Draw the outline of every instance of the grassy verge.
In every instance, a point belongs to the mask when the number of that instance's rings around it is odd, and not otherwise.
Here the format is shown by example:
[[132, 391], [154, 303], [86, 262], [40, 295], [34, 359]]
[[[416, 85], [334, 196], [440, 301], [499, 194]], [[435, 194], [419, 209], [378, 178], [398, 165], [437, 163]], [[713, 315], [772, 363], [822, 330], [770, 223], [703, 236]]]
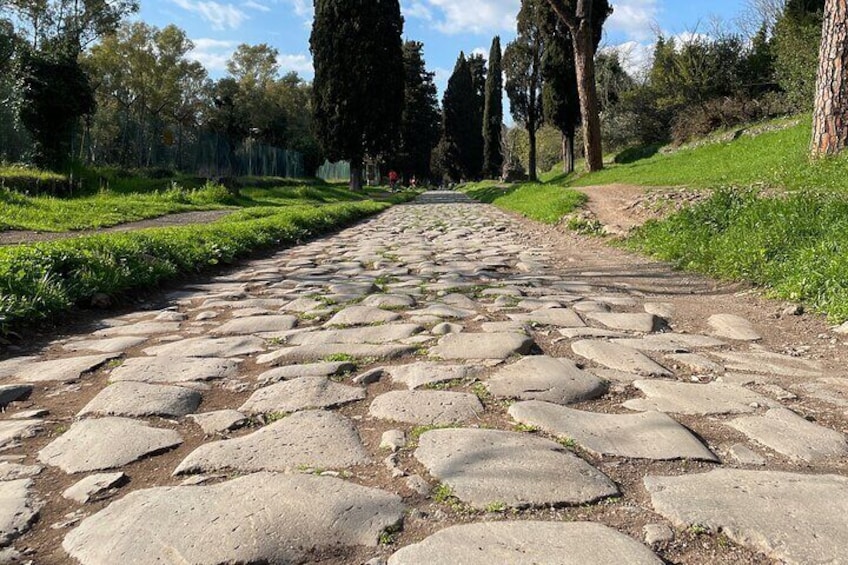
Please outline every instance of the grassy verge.
[[843, 194], [802, 191], [783, 197], [762, 198], [753, 190], [744, 191], [721, 189], [707, 201], [658, 222], [651, 222], [640, 228], [626, 244], [632, 248], [675, 263], [679, 267], [726, 279], [747, 280], [764, 286], [773, 297], [803, 302], [819, 312], [826, 313], [833, 322], [848, 320], [848, 224], [848, 198]]
[[553, 183], [546, 184], [540, 183], [522, 183], [511, 185], [504, 185], [495, 181], [486, 181], [466, 185], [460, 189], [473, 198], [481, 202], [493, 204], [503, 209], [517, 212], [531, 219], [550, 224], [555, 224], [565, 215], [570, 213], [586, 201], [586, 196], [578, 192]]
[[48, 243], [0, 248], [0, 330], [6, 332], [22, 324], [32, 324], [54, 316], [76, 305], [84, 304], [99, 292], [112, 295], [140, 288], [148, 289], [163, 281], [236, 259], [259, 249], [295, 243], [306, 238], [343, 226], [387, 208], [390, 204], [385, 202], [363, 201], [321, 206], [256, 207], [238, 212], [221, 221], [206, 225], [153, 229], [134, 232], [83, 237]]
[[614, 164], [602, 171], [572, 179], [570, 184], [574, 186], [586, 186], [622, 183], [644, 186], [687, 186], [697, 188], [716, 188], [724, 186], [757, 186], [789, 190], [822, 189], [844, 191], [848, 186], [848, 157], [821, 160], [813, 163], [809, 161], [809, 144], [811, 137], [811, 120], [805, 115], [797, 125], [752, 136], [742, 135], [730, 141], [706, 143], [669, 154], [658, 154], [626, 164]]

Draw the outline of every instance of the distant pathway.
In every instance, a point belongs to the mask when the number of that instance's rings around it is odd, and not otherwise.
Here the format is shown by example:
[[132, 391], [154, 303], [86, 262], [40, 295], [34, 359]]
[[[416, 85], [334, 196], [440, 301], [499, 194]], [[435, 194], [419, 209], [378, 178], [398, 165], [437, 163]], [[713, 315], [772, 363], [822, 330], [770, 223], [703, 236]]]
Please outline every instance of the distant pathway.
[[[842, 347], [814, 317], [766, 318], [781, 306], [727, 292], [710, 281], [671, 273], [666, 267], [600, 245], [594, 240], [557, 234], [455, 193], [426, 193], [415, 204], [401, 205], [345, 231], [244, 265], [234, 272], [170, 293], [168, 308], [111, 318], [84, 334], [58, 339], [41, 351], [0, 362], [0, 450], [0, 556], [43, 563], [122, 564], [186, 563], [453, 564], [626, 564], [807, 563], [839, 563], [848, 547], [848, 379], [843, 378]], [[810, 346], [798, 341], [812, 333], [826, 336]]]
[[43, 232], [18, 230], [0, 231], [0, 245], [10, 245], [60, 240], [104, 233], [134, 231], [148, 228], [181, 226], [195, 224], [207, 224], [232, 214], [234, 210], [214, 210], [212, 211], [198, 211], [172, 214], [134, 222], [125, 223], [103, 228], [63, 232]]

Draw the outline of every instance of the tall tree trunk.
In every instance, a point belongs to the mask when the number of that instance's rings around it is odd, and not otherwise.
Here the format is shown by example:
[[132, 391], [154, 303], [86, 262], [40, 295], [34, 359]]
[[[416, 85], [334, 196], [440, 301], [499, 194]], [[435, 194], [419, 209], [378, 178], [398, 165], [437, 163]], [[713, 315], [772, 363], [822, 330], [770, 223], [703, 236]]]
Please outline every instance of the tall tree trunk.
[[575, 138], [575, 130], [573, 129], [563, 134], [563, 171], [567, 174], [573, 173], [575, 169], [575, 148], [574, 144]]
[[584, 145], [588, 172], [603, 170], [603, 158], [600, 120], [595, 79], [594, 51], [593, 47], [591, 21], [583, 19], [572, 33], [574, 38], [573, 43], [579, 97], [584, 126]]
[[813, 122], [812, 153], [813, 157], [836, 155], [848, 147], [848, 2], [844, 0], [826, 0], [816, 93], [815, 108]]
[[362, 192], [362, 172], [363, 164], [361, 158], [353, 158], [350, 163], [350, 182], [349, 187], [352, 192]]
[[538, 178], [537, 173], [537, 125], [533, 119], [528, 122], [529, 149], [528, 178], [530, 182], [537, 182]]

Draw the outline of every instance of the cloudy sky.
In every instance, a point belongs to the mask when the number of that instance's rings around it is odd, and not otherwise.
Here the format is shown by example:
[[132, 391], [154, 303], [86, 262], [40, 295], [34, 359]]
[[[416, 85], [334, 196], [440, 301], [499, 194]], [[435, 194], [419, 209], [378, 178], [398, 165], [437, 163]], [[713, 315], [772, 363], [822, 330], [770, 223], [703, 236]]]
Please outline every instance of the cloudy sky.
[[[312, 74], [308, 43], [312, 14], [312, 0], [141, 0], [141, 18], [159, 27], [172, 23], [186, 30], [196, 45], [194, 56], [204, 64], [213, 76], [220, 76], [231, 52], [240, 43], [268, 43], [279, 50], [281, 67], [285, 71], [295, 71], [310, 79]], [[493, 35], [501, 35], [505, 43], [515, 35], [515, 19], [521, 0], [401, 0], [407, 38], [424, 42], [426, 59], [430, 68], [437, 73], [437, 81], [442, 89], [459, 52], [487, 52]], [[615, 12], [607, 23], [604, 44], [609, 47], [620, 47], [631, 54], [631, 65], [635, 68], [646, 57], [658, 29], [668, 35], [707, 33], [717, 18], [730, 25], [744, 7], [746, 0], [614, 0]]]

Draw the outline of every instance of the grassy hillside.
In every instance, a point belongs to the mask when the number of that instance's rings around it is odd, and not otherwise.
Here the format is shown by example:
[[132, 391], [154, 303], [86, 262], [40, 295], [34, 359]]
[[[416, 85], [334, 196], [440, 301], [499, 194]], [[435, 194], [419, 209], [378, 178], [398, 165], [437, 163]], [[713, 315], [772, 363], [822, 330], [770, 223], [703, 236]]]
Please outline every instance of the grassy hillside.
[[[613, 164], [603, 171], [569, 180], [571, 186], [587, 186], [617, 183], [625, 183], [646, 186], [686, 186], [698, 188], [715, 188], [723, 186], [760, 186], [794, 191], [808, 189], [845, 190], [848, 186], [848, 157], [824, 160], [813, 163], [809, 162], [809, 145], [811, 137], [811, 120], [805, 115], [797, 125], [771, 131], [754, 136], [743, 133], [736, 139], [723, 142], [712, 142], [666, 154], [661, 153], [625, 164]], [[786, 120], [767, 125], [780, 128], [786, 125]]]
[[557, 223], [563, 216], [570, 213], [586, 201], [586, 196], [579, 192], [564, 187], [555, 183], [523, 183], [507, 185], [493, 181], [484, 181], [479, 183], [474, 183], [463, 186], [461, 190], [476, 200], [486, 203], [491, 203], [503, 209], [517, 212], [531, 219], [541, 222], [551, 224]]

